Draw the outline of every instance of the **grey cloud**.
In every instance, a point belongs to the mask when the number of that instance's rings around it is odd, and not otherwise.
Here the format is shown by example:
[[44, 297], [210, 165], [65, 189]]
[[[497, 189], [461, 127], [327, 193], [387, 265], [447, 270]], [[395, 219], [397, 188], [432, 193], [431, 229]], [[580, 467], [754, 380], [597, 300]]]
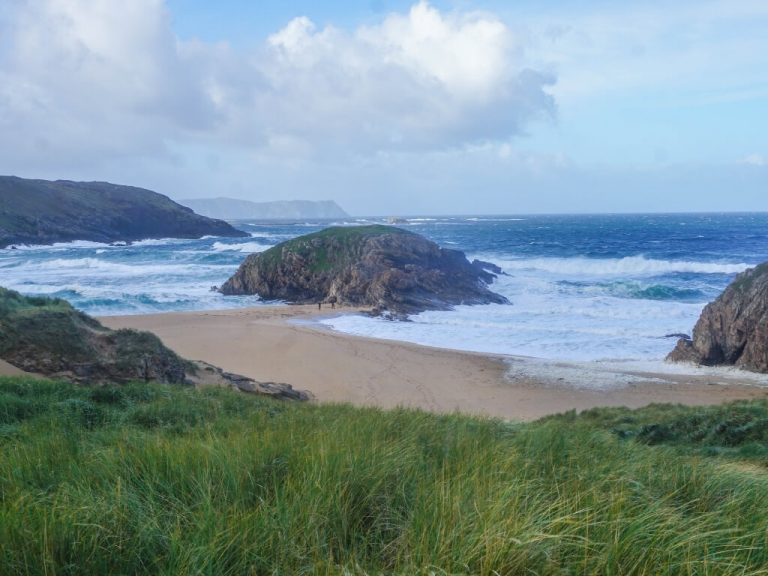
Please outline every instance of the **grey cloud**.
[[[505, 26], [487, 16], [445, 15], [421, 1], [408, 14], [390, 15], [377, 27], [348, 32], [329, 28], [317, 30], [305, 18], [292, 21], [255, 52], [247, 53], [222, 45], [180, 41], [173, 34], [169, 15], [161, 0], [133, 0], [129, 4], [102, 0], [14, 0], [0, 12], [0, 121], [4, 134], [0, 147], [5, 172], [28, 167], [84, 167], [131, 157], [173, 158], [169, 147], [207, 146], [212, 149], [233, 147], [269, 155], [288, 153], [316, 156], [374, 154], [382, 150], [423, 150], [462, 146], [476, 141], [503, 140], [522, 132], [531, 120], [554, 113], [554, 102], [545, 89], [554, 79], [524, 67]], [[459, 60], [454, 68], [444, 62], [463, 50], [473, 50], [477, 60], [473, 66]]]

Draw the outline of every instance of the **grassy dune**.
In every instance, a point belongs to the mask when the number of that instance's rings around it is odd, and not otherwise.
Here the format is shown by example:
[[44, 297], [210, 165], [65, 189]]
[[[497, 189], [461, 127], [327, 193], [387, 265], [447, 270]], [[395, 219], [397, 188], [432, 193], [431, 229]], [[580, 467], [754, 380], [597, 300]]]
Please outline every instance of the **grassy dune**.
[[768, 574], [768, 471], [764, 449], [768, 427], [768, 402], [755, 402], [705, 409], [654, 406], [643, 411], [595, 410], [581, 416], [568, 414], [525, 425], [457, 416], [438, 416], [416, 411], [285, 404], [217, 389], [201, 391], [144, 384], [90, 389], [63, 383], [0, 378], [0, 574], [385, 574]]

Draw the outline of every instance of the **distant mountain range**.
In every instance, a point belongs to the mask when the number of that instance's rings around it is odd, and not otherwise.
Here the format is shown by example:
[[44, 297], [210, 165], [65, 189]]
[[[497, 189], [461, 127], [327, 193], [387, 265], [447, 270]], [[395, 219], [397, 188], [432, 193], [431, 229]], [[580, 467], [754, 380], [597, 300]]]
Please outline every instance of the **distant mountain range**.
[[216, 198], [180, 200], [181, 203], [191, 208], [196, 212], [209, 217], [227, 220], [250, 219], [272, 220], [291, 219], [325, 219], [346, 218], [350, 216], [334, 201], [304, 201], [300, 200], [288, 201], [258, 202], [221, 197]]
[[0, 248], [16, 244], [46, 244], [79, 240], [103, 242], [130, 241], [154, 238], [197, 238], [208, 235], [234, 237], [243, 237], [248, 235], [223, 221], [202, 216], [162, 195], [145, 189], [102, 182], [85, 182], [33, 180], [9, 176], [0, 176]]

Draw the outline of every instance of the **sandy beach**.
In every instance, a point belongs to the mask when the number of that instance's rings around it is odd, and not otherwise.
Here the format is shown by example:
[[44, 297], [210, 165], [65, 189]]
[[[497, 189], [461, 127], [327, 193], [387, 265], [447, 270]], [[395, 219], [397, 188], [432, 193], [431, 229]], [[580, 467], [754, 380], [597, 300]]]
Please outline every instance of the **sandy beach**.
[[[616, 377], [616, 386], [586, 387], [583, 373], [577, 381], [569, 382], [568, 364], [544, 363], [545, 368], [557, 367], [564, 376], [555, 380], [537, 377], [535, 372], [516, 370], [516, 366], [526, 360], [425, 347], [406, 343], [348, 336], [305, 322], [330, 313], [312, 306], [271, 306], [233, 310], [104, 317], [99, 320], [111, 328], [131, 328], [152, 331], [178, 353], [191, 359], [202, 360], [261, 381], [283, 382], [311, 391], [319, 402], [342, 402], [383, 407], [410, 406], [436, 412], [460, 412], [521, 420], [528, 420], [571, 409], [582, 410], [597, 406], [620, 406], [637, 407], [656, 402], [682, 403], [691, 405], [712, 404], [736, 399], [768, 396], [768, 388], [757, 386], [754, 381], [731, 373], [686, 375], [680, 374], [633, 373]], [[596, 374], [596, 378], [606, 379], [606, 374]]]

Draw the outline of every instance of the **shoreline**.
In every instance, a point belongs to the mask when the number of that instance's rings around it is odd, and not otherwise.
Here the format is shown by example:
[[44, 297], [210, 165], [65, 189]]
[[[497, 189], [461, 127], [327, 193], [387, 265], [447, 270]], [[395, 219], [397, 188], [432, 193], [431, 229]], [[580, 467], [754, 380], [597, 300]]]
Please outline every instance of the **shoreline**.
[[634, 408], [653, 403], [714, 404], [735, 400], [768, 396], [768, 388], [758, 385], [759, 375], [723, 370], [695, 373], [626, 371], [612, 363], [607, 370], [598, 366], [450, 350], [397, 341], [348, 335], [313, 322], [334, 315], [362, 311], [351, 308], [317, 310], [314, 305], [292, 305], [139, 315], [100, 317], [101, 322], [111, 328], [131, 328], [155, 332], [168, 346], [189, 359], [206, 361], [229, 371], [263, 381], [284, 382], [313, 393], [318, 402], [389, 408], [405, 406], [441, 413], [454, 412], [516, 420], [530, 420], [571, 409], [579, 411], [600, 406], [625, 406]]

